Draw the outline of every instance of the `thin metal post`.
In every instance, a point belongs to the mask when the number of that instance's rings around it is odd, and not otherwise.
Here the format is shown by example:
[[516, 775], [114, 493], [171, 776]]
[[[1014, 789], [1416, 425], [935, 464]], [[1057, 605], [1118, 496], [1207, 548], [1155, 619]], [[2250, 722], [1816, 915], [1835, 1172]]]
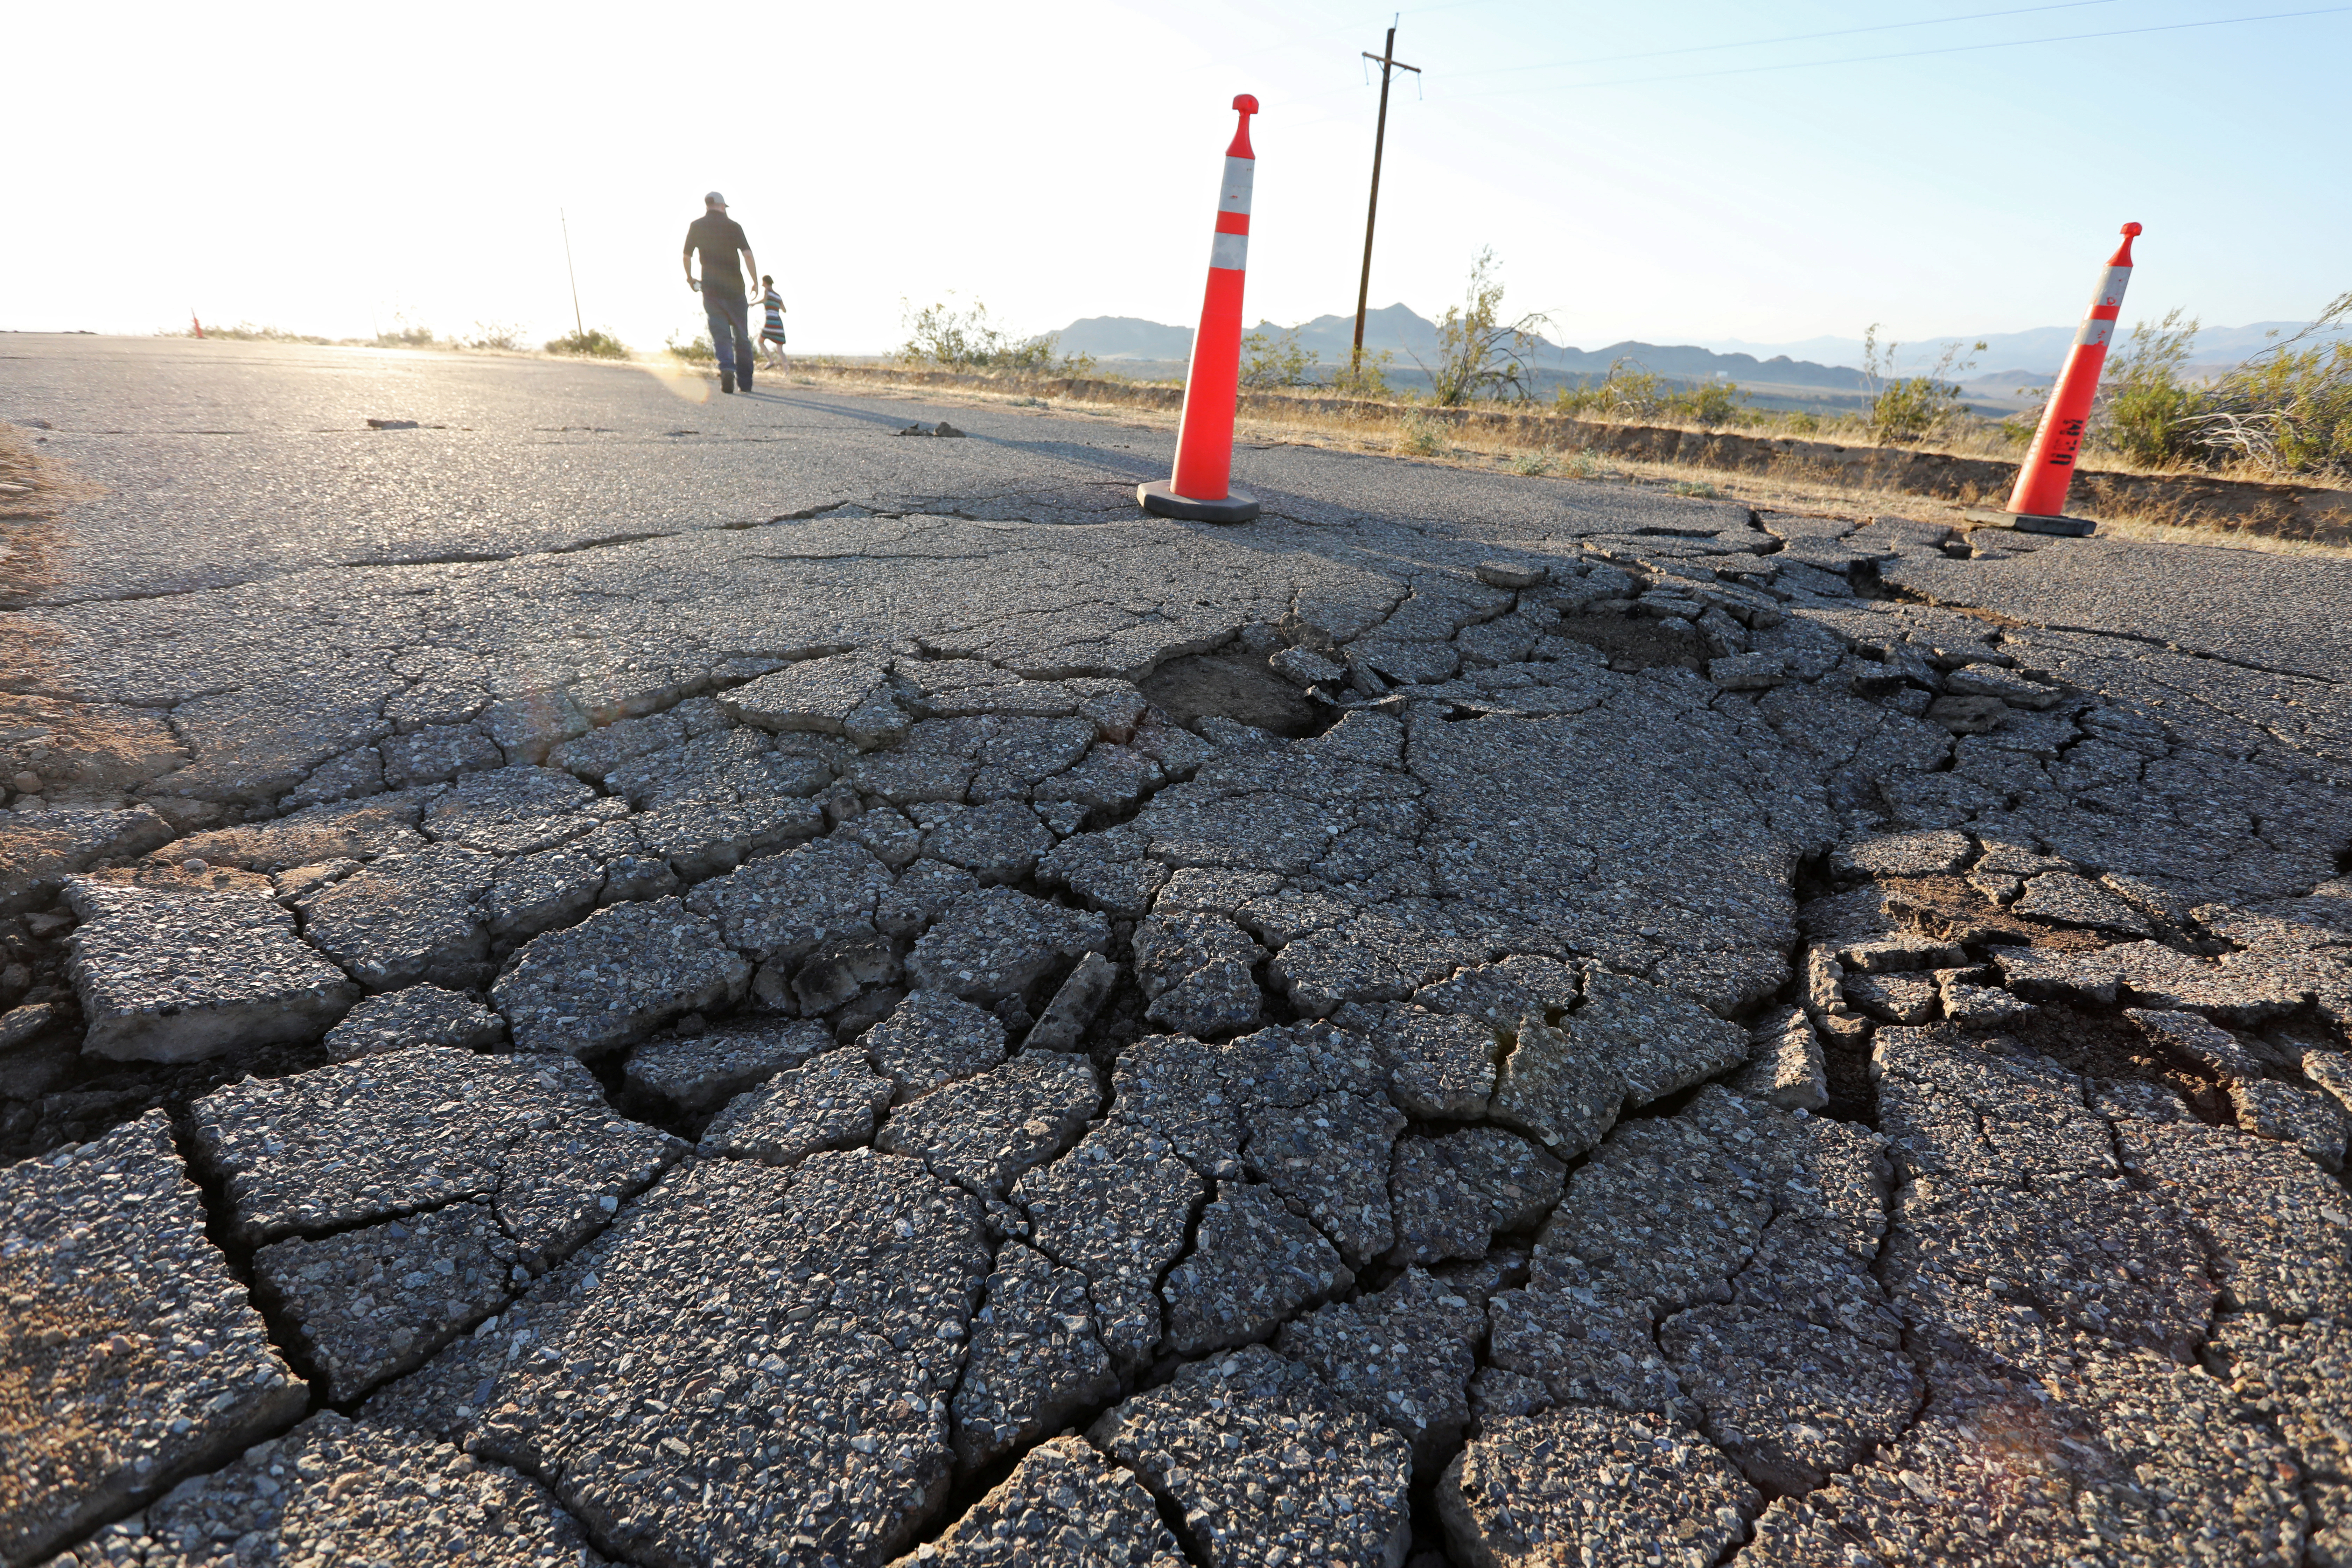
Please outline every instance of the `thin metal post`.
[[576, 277], [568, 239], [568, 219], [563, 209], [559, 208], [559, 217], [562, 231], [566, 253], [567, 268], [575, 310], [575, 335], [577, 339], [585, 340], [584, 324], [582, 320], [577, 292]]
[[1382, 67], [1381, 90], [1363, 258], [1350, 362], [1350, 377], [1360, 374], [1361, 362], [1381, 171], [1384, 148], [1385, 120], [1392, 68], [1402, 68], [1419, 73], [1419, 68], [1395, 60], [1393, 51], [1396, 26], [1392, 25], [1387, 31], [1382, 55], [1376, 57], [1364, 50], [1364, 58], [1376, 59]]

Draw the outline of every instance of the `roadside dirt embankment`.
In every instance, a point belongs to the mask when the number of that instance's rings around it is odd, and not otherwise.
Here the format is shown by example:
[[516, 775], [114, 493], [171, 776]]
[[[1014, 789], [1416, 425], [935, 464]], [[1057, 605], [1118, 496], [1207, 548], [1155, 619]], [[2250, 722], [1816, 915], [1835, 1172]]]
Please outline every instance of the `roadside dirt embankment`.
[[[1439, 408], [1276, 391], [1244, 391], [1239, 412], [1258, 418], [1348, 422], [1394, 421], [1410, 411], [1486, 437], [1538, 448], [1581, 452], [1697, 468], [1818, 479], [1860, 488], [1996, 506], [2006, 500], [2019, 468], [2013, 462], [1903, 447], [1879, 447], [1662, 426], [1621, 425], [1507, 408]], [[2352, 491], [2194, 474], [2147, 474], [2087, 468], [2078, 473], [2069, 510], [2096, 517], [2106, 511], [2163, 516], [2172, 522], [2331, 544], [2352, 544]], [[1017, 377], [853, 365], [829, 373], [845, 378], [911, 386], [957, 387], [1084, 403], [1179, 410], [1182, 389], [1091, 378]]]

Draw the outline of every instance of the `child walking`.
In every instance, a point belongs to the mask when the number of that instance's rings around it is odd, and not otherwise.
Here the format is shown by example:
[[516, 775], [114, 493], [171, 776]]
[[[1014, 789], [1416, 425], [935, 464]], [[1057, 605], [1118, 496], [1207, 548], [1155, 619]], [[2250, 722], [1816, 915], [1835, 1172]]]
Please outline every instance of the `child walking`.
[[786, 341], [782, 317], [785, 308], [771, 275], [761, 275], [765, 318], [761, 338], [762, 357], [779, 373], [789, 370], [788, 360], [782, 350]]

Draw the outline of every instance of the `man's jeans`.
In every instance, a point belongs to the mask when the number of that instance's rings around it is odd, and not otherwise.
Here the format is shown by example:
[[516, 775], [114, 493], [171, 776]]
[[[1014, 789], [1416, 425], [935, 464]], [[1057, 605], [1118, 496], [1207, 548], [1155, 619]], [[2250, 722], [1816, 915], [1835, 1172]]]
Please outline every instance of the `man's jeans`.
[[748, 300], [740, 298], [729, 300], [706, 289], [703, 295], [710, 338], [721, 374], [732, 374], [739, 387], [747, 390], [751, 386], [754, 360], [752, 343], [748, 326]]

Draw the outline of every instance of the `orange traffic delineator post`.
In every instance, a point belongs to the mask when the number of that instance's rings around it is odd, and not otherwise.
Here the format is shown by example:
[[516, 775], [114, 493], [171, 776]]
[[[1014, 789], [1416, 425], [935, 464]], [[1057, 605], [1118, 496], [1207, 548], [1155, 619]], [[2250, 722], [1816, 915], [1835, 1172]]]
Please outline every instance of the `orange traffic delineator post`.
[[194, 337], [199, 340], [203, 340], [205, 335], [200, 320], [192, 311], [192, 323]]
[[1231, 487], [1230, 479], [1243, 324], [1243, 304], [1255, 157], [1249, 138], [1249, 118], [1260, 109], [1255, 97], [1244, 93], [1232, 101], [1241, 119], [1227, 152], [1203, 305], [1191, 359], [1172, 479], [1139, 485], [1138, 497], [1146, 510], [1163, 516], [1222, 523], [1244, 523], [1260, 515], [1256, 500]]
[[2006, 510], [2013, 527], [2023, 531], [2082, 536], [2095, 531], [2094, 521], [2064, 515], [2065, 500], [2133, 265], [2132, 242], [2144, 229], [2136, 221], [2122, 226], [2123, 240], [2108, 261], [2025, 459]]

